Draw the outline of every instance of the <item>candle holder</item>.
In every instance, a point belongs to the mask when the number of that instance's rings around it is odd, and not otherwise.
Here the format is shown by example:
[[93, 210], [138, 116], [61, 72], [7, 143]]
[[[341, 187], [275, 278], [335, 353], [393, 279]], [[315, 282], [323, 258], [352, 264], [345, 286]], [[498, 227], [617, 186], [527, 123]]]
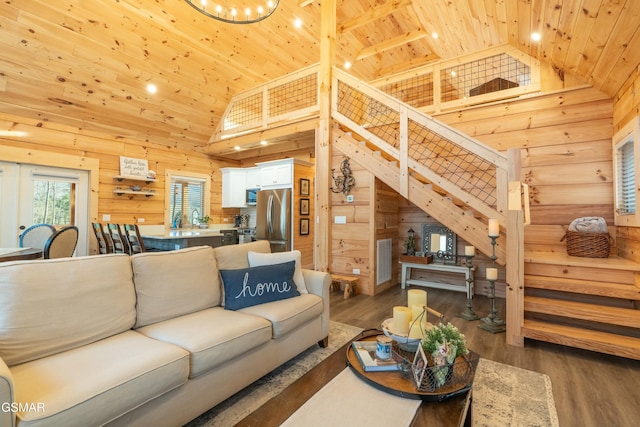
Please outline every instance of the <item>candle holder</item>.
[[[490, 314], [486, 317], [482, 318], [483, 324], [481, 324], [477, 327], [492, 333], [497, 333], [506, 332], [506, 322], [500, 319], [497, 314], [497, 310], [495, 306], [495, 280], [489, 280], [490, 286]], [[490, 236], [492, 247], [492, 252], [491, 259], [494, 267], [497, 257], [495, 254], [495, 249], [496, 241], [498, 236]]]
[[465, 255], [466, 261], [466, 265], [469, 270], [467, 281], [467, 294], [466, 309], [461, 313], [457, 316], [466, 320], [471, 321], [480, 319], [480, 317], [474, 312], [473, 307], [474, 281], [472, 274], [474, 267], [472, 263], [473, 255]]

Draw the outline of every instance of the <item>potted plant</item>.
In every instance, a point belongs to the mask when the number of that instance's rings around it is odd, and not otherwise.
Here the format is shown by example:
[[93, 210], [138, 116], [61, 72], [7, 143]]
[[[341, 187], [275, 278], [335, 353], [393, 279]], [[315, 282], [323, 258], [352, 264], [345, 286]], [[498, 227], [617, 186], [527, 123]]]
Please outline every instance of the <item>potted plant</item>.
[[199, 228], [206, 229], [204, 228], [208, 228], [210, 217], [208, 216], [204, 216], [197, 219]]
[[430, 380], [434, 382], [434, 386], [439, 387], [443, 385], [451, 377], [452, 371], [452, 365], [457, 357], [465, 355], [469, 352], [464, 335], [451, 323], [446, 324], [441, 323], [437, 325], [425, 330], [421, 345], [428, 360], [430, 373]]

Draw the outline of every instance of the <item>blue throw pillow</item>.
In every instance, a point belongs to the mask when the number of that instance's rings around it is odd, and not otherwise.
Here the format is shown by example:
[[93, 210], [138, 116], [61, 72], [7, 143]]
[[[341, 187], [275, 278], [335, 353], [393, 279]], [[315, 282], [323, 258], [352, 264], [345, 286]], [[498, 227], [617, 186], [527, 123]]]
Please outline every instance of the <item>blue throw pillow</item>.
[[293, 279], [295, 268], [295, 261], [285, 262], [286, 263], [268, 265], [236, 270], [220, 270], [225, 293], [225, 309], [236, 310], [255, 305], [289, 298], [300, 295]]

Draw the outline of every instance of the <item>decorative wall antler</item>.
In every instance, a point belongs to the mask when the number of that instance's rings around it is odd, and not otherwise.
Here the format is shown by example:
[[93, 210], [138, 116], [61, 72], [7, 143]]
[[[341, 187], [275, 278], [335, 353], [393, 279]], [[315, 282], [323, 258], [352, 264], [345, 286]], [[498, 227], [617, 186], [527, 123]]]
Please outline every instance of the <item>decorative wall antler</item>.
[[335, 176], [335, 169], [331, 169], [332, 174], [332, 178], [334, 182], [334, 187], [331, 187], [331, 191], [335, 193], [342, 193], [347, 196], [351, 190], [355, 185], [355, 179], [352, 174], [349, 164], [349, 157], [344, 157], [340, 167], [341, 176]]

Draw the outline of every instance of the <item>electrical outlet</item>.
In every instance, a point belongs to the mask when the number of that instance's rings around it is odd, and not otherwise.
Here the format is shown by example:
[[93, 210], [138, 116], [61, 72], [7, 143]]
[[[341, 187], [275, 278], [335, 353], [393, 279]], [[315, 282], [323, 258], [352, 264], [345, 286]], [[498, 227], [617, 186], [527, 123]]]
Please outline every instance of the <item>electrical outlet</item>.
[[360, 275], [360, 269], [356, 268], [355, 267], [352, 271], [352, 273], [356, 275]]
[[108, 214], [103, 214], [102, 217], [102, 221], [107, 221], [105, 222], [111, 221], [111, 216]]
[[137, 222], [139, 223], [143, 223], [145, 222], [145, 218], [138, 218]]
[[345, 224], [347, 223], [346, 218], [346, 216], [335, 216], [334, 221], [335, 224]]

